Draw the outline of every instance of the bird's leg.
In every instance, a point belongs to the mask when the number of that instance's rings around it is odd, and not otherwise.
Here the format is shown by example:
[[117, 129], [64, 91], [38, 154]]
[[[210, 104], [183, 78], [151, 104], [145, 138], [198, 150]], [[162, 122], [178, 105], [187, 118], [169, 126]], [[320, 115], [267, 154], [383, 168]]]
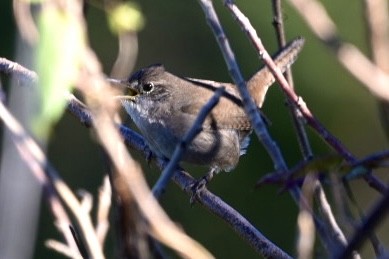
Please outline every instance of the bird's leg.
[[213, 167], [208, 171], [208, 173], [199, 179], [194, 183], [187, 187], [191, 189], [192, 194], [190, 199], [190, 203], [193, 204], [197, 196], [198, 198], [201, 192], [211, 180], [214, 176], [219, 171], [217, 168]]

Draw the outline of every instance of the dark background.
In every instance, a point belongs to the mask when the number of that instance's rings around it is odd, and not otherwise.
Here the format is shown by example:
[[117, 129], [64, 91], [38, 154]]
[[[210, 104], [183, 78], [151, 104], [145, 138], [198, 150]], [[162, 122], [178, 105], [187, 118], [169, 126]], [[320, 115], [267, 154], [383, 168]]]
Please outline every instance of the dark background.
[[[291, 39], [300, 35], [306, 38], [305, 46], [293, 68], [296, 88], [316, 117], [355, 154], [361, 157], [388, 147], [382, 130], [374, 98], [336, 62], [335, 57], [313, 37], [303, 22], [286, 3], [284, 9], [287, 38]], [[227, 82], [231, 81], [222, 56], [197, 1], [184, 1], [180, 0], [162, 1], [143, 0], [139, 3], [146, 20], [146, 26], [139, 34], [139, 54], [135, 69], [154, 63], [163, 63], [168, 70], [179, 75]], [[233, 172], [219, 174], [209, 186], [211, 190], [240, 212], [271, 240], [291, 254], [295, 255], [297, 207], [288, 193], [278, 193], [279, 186], [266, 186], [256, 190], [253, 185], [263, 175], [273, 170], [272, 162], [254, 135], [247, 155], [241, 158], [239, 165]], [[48, 150], [50, 159], [73, 190], [84, 189], [95, 195], [105, 173], [102, 155], [92, 133], [67, 113], [54, 129]], [[218, 258], [257, 258], [253, 249], [243, 241], [223, 222], [197, 204], [191, 207], [187, 196], [172, 183], [161, 201], [171, 218], [183, 227], [186, 232], [205, 246]], [[263, 110], [271, 122], [270, 131], [281, 150], [289, 166], [295, 165], [301, 158], [288, 111], [284, 103], [284, 96], [276, 85], [270, 89]], [[366, 52], [367, 47], [361, 2], [355, 1], [332, 1], [326, 1], [326, 7], [338, 26], [343, 39], [352, 42]], [[109, 74], [117, 53], [117, 40], [109, 30], [104, 12], [91, 6], [87, 13], [90, 42], [104, 66], [104, 71]], [[239, 62], [243, 74], [247, 78], [262, 66], [255, 51], [239, 27], [219, 1], [215, 1], [216, 8]], [[270, 1], [245, 0], [236, 2], [253, 24], [269, 52], [277, 52]], [[16, 31], [10, 2], [0, 1], [0, 56], [13, 60]], [[41, 210], [40, 225], [34, 258], [52, 258], [57, 254], [44, 247], [44, 241], [48, 238], [60, 238], [53, 225], [53, 219], [46, 205]], [[358, 179], [350, 184], [362, 208], [370, 208], [378, 195]], [[312, 130], [308, 129], [315, 156], [332, 152]], [[159, 175], [154, 165], [149, 166], [139, 157], [151, 185]], [[206, 172], [206, 168], [184, 167], [198, 177]], [[108, 257], [112, 256], [111, 237], [105, 250]], [[379, 233], [388, 232], [388, 228], [381, 227]], [[380, 235], [387, 245], [389, 237]], [[365, 253], [372, 252], [370, 246]]]

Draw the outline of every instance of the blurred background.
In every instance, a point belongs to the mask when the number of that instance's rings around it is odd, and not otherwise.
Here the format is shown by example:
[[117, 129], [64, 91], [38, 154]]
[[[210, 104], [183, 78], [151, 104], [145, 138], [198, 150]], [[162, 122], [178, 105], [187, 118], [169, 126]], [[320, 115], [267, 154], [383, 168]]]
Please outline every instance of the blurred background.
[[[288, 40], [302, 35], [306, 40], [305, 46], [293, 68], [295, 83], [298, 92], [318, 119], [358, 157], [389, 148], [381, 125], [375, 99], [363, 87], [340, 66], [332, 54], [314, 38], [301, 19], [290, 6], [284, 3], [285, 28]], [[138, 34], [139, 51], [135, 70], [154, 63], [162, 63], [170, 71], [178, 75], [227, 82], [231, 81], [222, 56], [197, 1], [184, 1], [180, 0], [160, 1], [143, 0], [138, 2], [145, 19], [145, 27]], [[255, 190], [254, 184], [261, 176], [274, 170], [271, 160], [256, 138], [253, 137], [247, 154], [241, 158], [239, 165], [233, 172], [220, 174], [209, 184], [209, 189], [235, 208], [266, 236], [291, 255], [295, 255], [297, 206], [288, 193], [279, 193], [279, 186], [265, 186]], [[103, 157], [93, 134], [69, 114], [65, 114], [54, 130], [47, 149], [50, 160], [73, 190], [83, 189], [95, 195], [105, 173]], [[171, 183], [162, 200], [163, 206], [173, 220], [177, 222], [187, 233], [206, 247], [218, 258], [257, 258], [257, 254], [224, 223], [197, 204], [191, 207], [188, 196]], [[271, 122], [269, 129], [290, 167], [302, 159], [283, 94], [277, 86], [272, 86], [262, 109]], [[353, 43], [367, 54], [367, 39], [363, 18], [363, 7], [360, 2], [328, 0], [324, 3], [335, 22], [343, 39]], [[118, 47], [117, 38], [109, 31], [105, 14], [101, 9], [89, 5], [87, 12], [89, 41], [104, 67], [105, 74], [109, 74], [115, 61]], [[213, 1], [244, 75], [247, 79], [262, 65], [255, 51], [240, 28], [219, 1]], [[253, 24], [268, 51], [272, 53], [277, 51], [275, 33], [272, 23], [273, 15], [270, 1], [245, 0], [236, 2]], [[15, 60], [17, 32], [10, 1], [0, 1], [0, 56]], [[43, 245], [47, 238], [61, 238], [53, 224], [53, 217], [42, 200], [37, 238], [32, 258], [63, 258]], [[361, 207], [368, 210], [379, 195], [361, 180], [356, 180], [350, 184]], [[308, 129], [315, 156], [333, 153], [328, 147], [312, 130]], [[131, 151], [142, 164], [146, 176], [151, 186], [155, 182], [159, 174], [154, 165], [149, 165], [135, 152]], [[378, 233], [385, 245], [389, 243], [389, 224], [381, 224]], [[207, 169], [183, 165], [196, 177], [202, 176]], [[111, 235], [105, 249], [108, 258], [113, 256]], [[371, 246], [365, 246], [364, 254], [371, 254]], [[388, 180], [387, 172], [381, 172], [378, 176]], [[128, 119], [127, 124], [134, 127]], [[0, 212], [8, 208], [0, 208]], [[328, 195], [331, 200], [331, 190]]]

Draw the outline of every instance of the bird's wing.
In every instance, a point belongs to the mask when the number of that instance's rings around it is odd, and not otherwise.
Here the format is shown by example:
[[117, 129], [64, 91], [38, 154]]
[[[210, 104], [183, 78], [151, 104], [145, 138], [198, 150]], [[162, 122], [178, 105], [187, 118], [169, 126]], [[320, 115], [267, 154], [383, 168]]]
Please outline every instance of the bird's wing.
[[[211, 128], [216, 126], [219, 128], [228, 129], [247, 130], [251, 130], [251, 124], [243, 109], [242, 102], [238, 94], [234, 85], [227, 83], [220, 83], [208, 80], [190, 79], [186, 79], [196, 84], [201, 84], [202, 87], [197, 90], [198, 96], [194, 96], [184, 105], [180, 106], [181, 111], [185, 114], [191, 116], [197, 116], [202, 108], [212, 96], [212, 91], [213, 93], [217, 87], [223, 86], [227, 89], [224, 95], [220, 98], [219, 102], [208, 115], [203, 125], [203, 128]], [[205, 95], [208, 98], [204, 98]]]

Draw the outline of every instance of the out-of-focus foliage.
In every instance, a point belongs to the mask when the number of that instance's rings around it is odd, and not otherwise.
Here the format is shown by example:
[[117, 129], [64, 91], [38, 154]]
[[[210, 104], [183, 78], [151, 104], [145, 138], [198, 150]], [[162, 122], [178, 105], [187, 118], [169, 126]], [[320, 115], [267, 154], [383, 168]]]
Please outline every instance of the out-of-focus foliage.
[[113, 32], [118, 33], [125, 31], [138, 31], [143, 28], [145, 24], [145, 20], [142, 14], [139, 9], [139, 7], [137, 4], [126, 2], [113, 7], [113, 8], [108, 10], [108, 20], [110, 28]]
[[38, 85], [42, 88], [41, 95], [41, 111], [38, 116], [33, 121], [33, 127], [35, 134], [42, 138], [46, 139], [53, 126], [63, 114], [65, 108], [66, 102], [64, 95], [66, 91], [70, 91], [76, 80], [79, 67], [79, 60], [81, 57], [81, 50], [84, 46], [84, 32], [76, 18], [62, 10], [51, 7], [43, 8], [39, 15], [38, 24], [40, 35], [37, 53], [37, 69], [40, 80]]

